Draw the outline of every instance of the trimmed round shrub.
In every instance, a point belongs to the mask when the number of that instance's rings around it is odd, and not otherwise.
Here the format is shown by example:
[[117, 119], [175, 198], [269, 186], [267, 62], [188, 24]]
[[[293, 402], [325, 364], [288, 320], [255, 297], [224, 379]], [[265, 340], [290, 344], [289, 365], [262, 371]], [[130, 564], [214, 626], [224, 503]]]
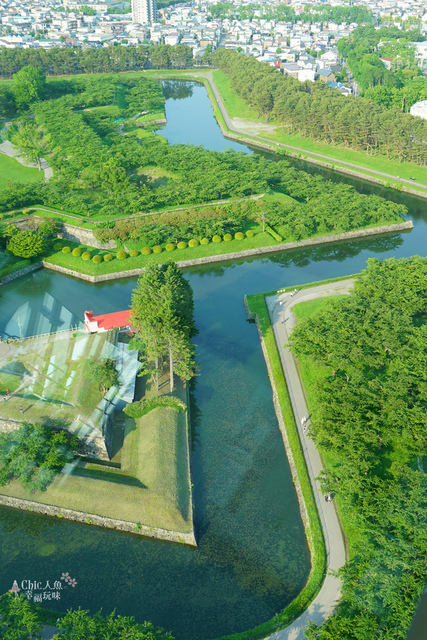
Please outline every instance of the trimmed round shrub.
[[102, 262], [102, 257], [98, 254], [94, 256], [93, 257], [92, 259], [93, 263], [98, 264]]
[[170, 251], [173, 251], [175, 249], [175, 245], [171, 243], [169, 243], [165, 245], [166, 251], [172, 252]]
[[197, 247], [199, 243], [197, 239], [190, 239], [188, 245], [188, 246], [192, 248]]
[[90, 252], [86, 251], [81, 255], [81, 258], [85, 261], [87, 261], [91, 259], [92, 257]]
[[131, 249], [129, 253], [130, 257], [137, 257], [138, 255], [138, 251], [134, 249]]
[[241, 232], [236, 232], [234, 237], [235, 237], [236, 240], [243, 240], [244, 238], [244, 234]]
[[251, 238], [255, 235], [253, 230], [247, 230], [246, 233], [247, 238]]
[[162, 247], [159, 245], [155, 245], [153, 248], [153, 253], [158, 254], [162, 252]]
[[[142, 247], [141, 254], [144, 255], [150, 255], [151, 253], [151, 248], [149, 247], [144, 247], [143, 249]], [[160, 249], [161, 252], [161, 247], [159, 247]]]
[[220, 243], [222, 240], [221, 236], [217, 235], [214, 235], [212, 239], [212, 242], [216, 243]]
[[187, 247], [187, 243], [183, 241], [182, 241], [178, 243], [177, 246], [178, 249], [185, 249]]
[[63, 247], [64, 246], [60, 243], [56, 243], [53, 245], [53, 249], [56, 251], [60, 251]]
[[113, 255], [110, 253], [106, 253], [108, 254], [105, 254], [103, 259], [104, 259], [105, 262], [108, 262], [112, 260], [113, 259]]
[[79, 248], [74, 248], [72, 252], [72, 255], [75, 257], [80, 257], [82, 254], [82, 250]]
[[228, 242], [232, 240], [232, 235], [228, 233], [224, 235], [223, 240], [226, 242]]
[[126, 259], [127, 255], [127, 253], [125, 251], [121, 250], [117, 252], [116, 257], [117, 259], [121, 260]]
[[62, 248], [62, 253], [67, 254], [71, 253], [71, 248], [67, 246], [66, 246]]
[[209, 244], [209, 239], [205, 237], [201, 239], [200, 243], [201, 245], [205, 245]]

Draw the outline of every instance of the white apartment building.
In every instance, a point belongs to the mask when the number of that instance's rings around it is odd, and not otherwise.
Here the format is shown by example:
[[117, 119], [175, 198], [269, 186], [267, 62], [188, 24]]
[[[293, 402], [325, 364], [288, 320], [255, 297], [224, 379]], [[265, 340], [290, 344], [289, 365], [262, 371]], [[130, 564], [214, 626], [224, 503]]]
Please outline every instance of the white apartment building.
[[134, 23], [145, 24], [149, 24], [156, 21], [157, 15], [157, 5], [156, 0], [132, 0], [132, 20]]

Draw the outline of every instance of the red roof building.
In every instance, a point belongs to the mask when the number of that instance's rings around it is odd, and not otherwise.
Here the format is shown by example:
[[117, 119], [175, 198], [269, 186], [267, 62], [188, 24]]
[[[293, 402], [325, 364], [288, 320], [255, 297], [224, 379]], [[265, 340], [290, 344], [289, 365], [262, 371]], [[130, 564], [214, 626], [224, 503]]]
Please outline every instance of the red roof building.
[[120, 311], [113, 313], [94, 316], [92, 311], [84, 311], [84, 322], [86, 330], [90, 333], [101, 332], [116, 328], [120, 330], [132, 330], [129, 322], [131, 310]]

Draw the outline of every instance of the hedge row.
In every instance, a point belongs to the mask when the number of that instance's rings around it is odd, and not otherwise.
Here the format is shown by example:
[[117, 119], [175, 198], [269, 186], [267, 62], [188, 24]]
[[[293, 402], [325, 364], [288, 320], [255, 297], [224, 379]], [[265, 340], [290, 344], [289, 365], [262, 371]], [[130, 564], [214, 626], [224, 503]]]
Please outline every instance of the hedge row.
[[137, 401], [127, 405], [124, 409], [124, 411], [130, 418], [138, 419], [155, 408], [160, 407], [168, 407], [173, 408], [180, 412], [184, 412], [186, 409], [186, 404], [176, 397], [172, 396], [159, 396], [143, 400]]
[[[77, 247], [72, 250], [69, 246], [64, 246], [60, 243], [55, 243], [53, 247], [55, 251], [61, 251], [65, 254], [72, 253], [73, 257], [80, 257], [86, 261], [92, 259], [93, 262], [99, 264], [103, 260], [107, 262], [112, 260], [114, 256], [110, 253], [105, 254], [103, 258], [99, 255], [92, 256], [89, 251], [83, 251], [81, 248]], [[188, 243], [182, 241], [177, 244], [169, 243], [165, 245], [165, 250], [171, 252], [176, 249], [182, 250], [188, 247], [193, 248], [199, 246], [199, 240], [195, 239], [191, 239]], [[157, 254], [161, 253], [163, 249], [159, 244], [152, 247], [144, 247], [141, 251], [141, 255], [146, 256], [152, 253]], [[218, 235], [214, 235], [212, 239], [212, 243], [228, 242], [233, 239], [232, 235], [228, 233], [222, 237]], [[128, 258], [128, 253], [123, 250], [118, 250], [115, 257], [119, 260]], [[242, 232], [238, 232], [233, 235], [236, 240], [243, 240], [245, 236]], [[134, 249], [129, 251], [129, 257], [134, 257], [138, 256], [138, 251]], [[207, 245], [211, 241], [205, 237], [200, 240], [200, 245]], [[250, 238], [254, 237], [254, 231], [246, 230], [246, 237]]]

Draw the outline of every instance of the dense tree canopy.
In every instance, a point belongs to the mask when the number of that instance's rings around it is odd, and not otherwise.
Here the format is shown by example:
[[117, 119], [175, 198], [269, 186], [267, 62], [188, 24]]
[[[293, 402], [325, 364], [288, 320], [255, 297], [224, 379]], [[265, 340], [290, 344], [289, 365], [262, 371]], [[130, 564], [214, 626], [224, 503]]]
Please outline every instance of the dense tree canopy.
[[[296, 132], [305, 137], [331, 144], [365, 151], [370, 155], [384, 154], [390, 159], [413, 162], [424, 167], [427, 163], [426, 143], [427, 137], [427, 121], [395, 109], [389, 109], [364, 98], [351, 96], [345, 97], [322, 82], [311, 83], [307, 82], [302, 83], [292, 77], [282, 76], [277, 70], [250, 57], [229, 50], [219, 49], [214, 53], [214, 61], [231, 79], [231, 86], [259, 115], [267, 120], [272, 118], [286, 126], [289, 133]], [[383, 63], [376, 58], [383, 70]]]
[[30, 492], [45, 491], [56, 475], [74, 456], [73, 449], [77, 448], [78, 438], [64, 431], [57, 431], [46, 425], [23, 423], [19, 429], [13, 432], [0, 434], [0, 486], [4, 486], [14, 478], [19, 479]]
[[[173, 640], [171, 634], [158, 627], [154, 627], [149, 621], [139, 624], [135, 622], [134, 618], [125, 616], [117, 616], [113, 613], [104, 617], [101, 612], [91, 615], [88, 611], [80, 609], [76, 610], [71, 609], [57, 621], [57, 632], [54, 636], [55, 640], [125, 640]], [[43, 636], [43, 626], [39, 612], [39, 607], [33, 604], [22, 595], [16, 598], [9, 593], [0, 597], [0, 608], [2, 640], [40, 640]]]
[[[427, 95], [427, 80], [416, 63], [414, 53], [414, 42], [425, 40], [418, 30], [403, 31], [395, 27], [387, 27], [380, 29], [365, 26], [357, 28], [346, 38], [340, 39], [337, 46], [340, 53], [346, 60], [365, 97], [379, 105], [387, 107], [395, 107], [401, 111], [408, 111], [415, 102], [426, 99]], [[392, 58], [391, 69], [387, 69], [380, 58]]]
[[319, 311], [300, 321], [292, 335], [292, 350], [304, 361], [321, 367], [315, 387], [316, 403], [312, 408], [312, 434], [316, 444], [327, 456], [329, 466], [323, 480], [325, 491], [336, 493], [345, 522], [352, 528], [350, 563], [341, 571], [344, 582], [343, 595], [337, 613], [319, 629], [314, 628], [308, 637], [318, 640], [327, 640], [338, 637], [342, 640], [370, 640], [376, 638], [404, 638], [427, 579], [425, 559], [427, 551], [427, 477], [424, 471], [427, 437], [426, 411], [427, 407], [427, 262], [425, 258], [414, 257], [409, 259], [370, 260], [366, 271], [357, 279], [354, 292], [342, 299], [332, 300]]
[[168, 45], [111, 46], [100, 49], [81, 49], [80, 47], [54, 48], [47, 50], [43, 48], [12, 48], [0, 47], [0, 67], [2, 76], [11, 77], [23, 68], [29, 65], [38, 69], [45, 74], [50, 76], [65, 75], [72, 75], [82, 73], [99, 73], [141, 70], [152, 64], [156, 66], [160, 52], [165, 67], [180, 67], [192, 64], [192, 49], [184, 45], [177, 45], [178, 48]]

